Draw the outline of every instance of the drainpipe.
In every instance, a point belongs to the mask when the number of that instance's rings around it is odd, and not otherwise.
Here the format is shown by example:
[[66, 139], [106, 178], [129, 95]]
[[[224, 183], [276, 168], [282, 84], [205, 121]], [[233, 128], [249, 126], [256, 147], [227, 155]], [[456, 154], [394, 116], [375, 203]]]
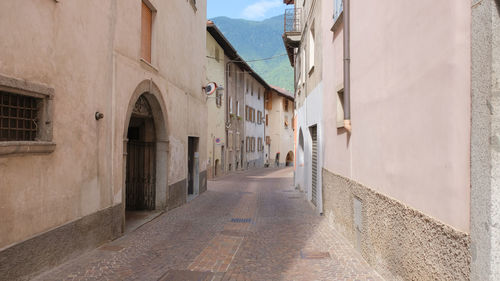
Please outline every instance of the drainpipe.
[[[228, 67], [231, 62], [232, 61], [230, 61], [225, 64], [225, 70], [224, 68], [225, 76], [225, 121], [224, 119], [225, 125], [225, 148], [227, 152], [228, 150], [228, 130], [231, 126], [230, 122], [229, 113], [228, 114], [229, 108], [228, 104], [229, 98], [229, 88], [230, 90], [229, 83], [229, 78]], [[226, 166], [228, 161], [226, 161], [227, 155], [227, 153], [224, 153], [224, 160], [223, 158], [224, 163], [223, 168], [223, 172], [226, 173]]]
[[226, 63], [224, 72], [225, 72], [226, 89], [225, 102], [225, 109], [226, 116], [225, 120], [226, 134], [226, 143], [227, 141], [227, 130], [231, 127], [231, 123], [229, 113], [229, 103], [228, 105], [229, 97], [229, 89], [228, 66], [233, 62], [231, 61], [230, 61]]
[[343, 19], [344, 29], [343, 33], [344, 53], [344, 127], [350, 134], [352, 130], [351, 123], [350, 100], [351, 87], [350, 82], [350, 0], [343, 0]]

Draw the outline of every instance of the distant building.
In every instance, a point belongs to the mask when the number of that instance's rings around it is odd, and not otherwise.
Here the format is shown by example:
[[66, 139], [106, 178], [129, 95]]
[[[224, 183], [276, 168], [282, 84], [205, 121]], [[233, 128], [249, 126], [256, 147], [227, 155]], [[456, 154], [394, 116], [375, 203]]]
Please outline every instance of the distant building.
[[[213, 22], [208, 21], [207, 26], [207, 30], [209, 34], [209, 42], [213, 38], [217, 44], [224, 51], [225, 79], [223, 94], [224, 92], [225, 114], [225, 136], [220, 146], [221, 159], [222, 173], [232, 172], [238, 170], [245, 170], [249, 168], [264, 167], [264, 93], [271, 88], [238, 54], [238, 53]], [[213, 112], [220, 112], [216, 115], [217, 120], [209, 120], [215, 124], [220, 124], [221, 120], [220, 110], [212, 108]], [[216, 73], [221, 70], [219, 64], [217, 70], [209, 69]], [[213, 128], [213, 123], [208, 128]]]
[[6, 0], [0, 2], [0, 108], [0, 280], [27, 279], [41, 270], [45, 270], [117, 237], [130, 225], [126, 219], [127, 211], [169, 210], [179, 206], [206, 189], [207, 113], [203, 87], [206, 83], [205, 64], [206, 32], [206, 1], [163, 1], [155, 0], [133, 1], [102, 0], [98, 1], [40, 1], [30, 2]]
[[210, 33], [215, 31], [216, 28], [212, 21], [207, 21], [207, 47], [206, 51], [207, 57], [206, 71], [207, 75], [207, 83], [215, 82], [218, 88], [213, 94], [207, 97], [208, 116], [207, 125], [207, 155], [208, 163], [207, 170], [209, 179], [225, 174], [224, 166], [225, 168], [226, 138], [225, 120], [226, 114], [226, 98], [227, 93], [226, 80], [226, 62], [229, 60], [224, 49]]
[[245, 168], [260, 168], [264, 166], [264, 141], [265, 135], [264, 94], [269, 87], [266, 83], [257, 79], [251, 75], [246, 75], [245, 84], [245, 140], [246, 144], [245, 149]]
[[[295, 170], [295, 184], [297, 188], [305, 191], [308, 199], [315, 207], [319, 214], [323, 211], [323, 203], [321, 190], [322, 182], [321, 168], [323, 164], [324, 150], [323, 118], [324, 80], [323, 65], [324, 61], [322, 50], [324, 35], [323, 37], [322, 8], [326, 0], [316, 1], [310, 1], [298, 0], [293, 9], [287, 9], [285, 15], [285, 27], [283, 39], [291, 64], [295, 69], [295, 100], [296, 138], [297, 148], [296, 152], [297, 158]], [[292, 4], [295, 2], [285, 0], [284, 4]]]
[[270, 90], [266, 92], [265, 105], [265, 122], [266, 126], [265, 135], [265, 143], [266, 165], [272, 167], [294, 166], [295, 160], [294, 135], [294, 99], [293, 94], [283, 89], [272, 85]]

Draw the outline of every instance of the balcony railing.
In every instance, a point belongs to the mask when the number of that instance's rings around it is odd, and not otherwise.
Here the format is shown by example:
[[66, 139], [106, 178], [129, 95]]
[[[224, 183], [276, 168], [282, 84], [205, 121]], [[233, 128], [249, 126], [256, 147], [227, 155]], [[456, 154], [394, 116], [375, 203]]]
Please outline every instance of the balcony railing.
[[284, 32], [286, 33], [297, 32], [301, 33], [301, 8], [294, 8], [292, 9], [286, 9], [285, 11], [284, 26]]

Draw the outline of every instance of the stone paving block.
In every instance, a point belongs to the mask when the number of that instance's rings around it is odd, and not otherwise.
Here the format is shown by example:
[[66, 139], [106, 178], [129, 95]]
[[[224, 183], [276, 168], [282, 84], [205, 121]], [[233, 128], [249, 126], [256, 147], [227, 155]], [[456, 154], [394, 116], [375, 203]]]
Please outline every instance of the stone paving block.
[[[382, 280], [352, 247], [327, 222], [324, 218], [316, 214], [302, 194], [291, 188], [292, 169], [261, 169], [227, 176], [208, 183], [208, 191], [189, 203], [163, 214], [147, 224], [121, 238], [68, 262], [37, 277], [33, 280], [138, 280], [142, 281], [189, 280], [211, 280], [216, 281], [239, 280], [298, 280]], [[250, 219], [249, 222], [231, 222], [232, 218]]]

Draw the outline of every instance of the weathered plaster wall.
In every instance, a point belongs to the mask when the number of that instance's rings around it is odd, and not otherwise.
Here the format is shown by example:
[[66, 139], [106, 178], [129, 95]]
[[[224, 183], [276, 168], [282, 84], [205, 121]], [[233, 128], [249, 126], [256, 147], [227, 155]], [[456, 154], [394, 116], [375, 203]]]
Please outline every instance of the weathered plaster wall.
[[121, 218], [123, 211], [123, 205], [115, 205], [115, 206], [102, 210], [36, 236], [5, 250], [0, 252], [0, 280], [27, 280], [39, 273], [49, 269], [61, 263], [76, 257], [88, 250], [94, 249], [96, 246], [114, 239], [122, 233], [122, 222]]
[[[335, 94], [341, 81], [342, 61], [342, 33], [339, 29], [335, 35], [325, 29], [323, 36], [329, 46], [325, 46], [325, 61], [332, 61], [336, 66], [325, 66], [323, 75], [333, 81], [325, 84], [325, 101], [323, 105], [326, 138], [325, 149], [325, 168], [367, 185], [381, 193], [396, 199], [461, 231], [469, 232], [469, 203], [470, 87], [470, 2], [424, 0], [415, 2], [388, 1], [364, 3], [351, 1], [351, 116], [353, 132], [349, 136], [336, 128], [337, 104]], [[333, 26], [333, 1], [324, 1], [323, 18], [326, 27]]]
[[[354, 245], [359, 249], [362, 255], [381, 275], [389, 280], [469, 280], [470, 274], [470, 256], [469, 251], [470, 239], [469, 235], [453, 228], [408, 206], [404, 203], [388, 197], [349, 179], [323, 169], [323, 185], [324, 213], [328, 220]], [[355, 198], [360, 199], [362, 208], [360, 214], [356, 214], [354, 204]], [[356, 228], [357, 217], [361, 217], [361, 227]]]
[[109, 109], [111, 105], [110, 88], [112, 83], [111, 66], [113, 37], [112, 28], [113, 1], [66, 1], [59, 3], [52, 1], [40, 1], [29, 3], [9, 0], [0, 2], [0, 24], [6, 28], [0, 29], [1, 42], [0, 73], [4, 75], [46, 85], [54, 89], [53, 140], [56, 144], [56, 151], [47, 155], [8, 156], [0, 158], [0, 191], [0, 209], [2, 213], [0, 217], [0, 249], [24, 240], [35, 235], [119, 203], [113, 201], [112, 186], [111, 158], [108, 152], [112, 150], [111, 136], [112, 120], [109, 116], [97, 123], [94, 117], [96, 111]]
[[[206, 22], [205, 18], [206, 2], [201, 0], [197, 3], [198, 11], [194, 10], [188, 2], [156, 1], [151, 1], [157, 10], [153, 25], [152, 58], [151, 66], [140, 60], [140, 8], [135, 7], [141, 3], [125, 1], [118, 1], [117, 28], [117, 37], [115, 47], [115, 75], [114, 100], [119, 101], [129, 101], [136, 85], [142, 81], [151, 79], [159, 87], [162, 97], [159, 104], [164, 104], [163, 113], [165, 117], [168, 137], [168, 186], [187, 178], [187, 146], [188, 136], [199, 137], [200, 172], [206, 170], [207, 160], [207, 144], [206, 140], [207, 126], [207, 110], [205, 98], [202, 88], [206, 82], [204, 63], [206, 59], [205, 48], [206, 50]], [[113, 115], [117, 123], [115, 127], [117, 137], [122, 137], [128, 125], [124, 123], [128, 104], [117, 103]], [[116, 162], [116, 180], [121, 180], [123, 176], [121, 168], [121, 160]], [[121, 151], [123, 151], [123, 142], [117, 139], [117, 158], [121, 158]], [[121, 187], [115, 190], [115, 198], [120, 198]]]
[[[207, 82], [216, 82], [218, 86], [224, 87], [224, 90], [219, 93], [223, 94], [221, 101], [220, 107], [217, 107], [216, 102], [216, 95], [215, 93], [207, 98], [206, 101], [208, 109], [207, 134], [207, 158], [209, 162], [207, 169], [209, 178], [214, 177], [215, 165], [217, 159], [218, 161], [218, 176], [222, 174], [222, 144], [216, 144], [214, 139], [219, 138], [224, 142], [225, 140], [225, 98], [226, 94], [225, 75], [225, 60], [224, 51], [211, 35], [208, 31], [207, 34], [207, 45], [206, 49], [207, 55], [207, 62], [206, 66], [207, 70]], [[216, 56], [217, 49], [220, 60], [214, 59]]]
[[472, 116], [471, 139], [471, 251], [472, 258], [471, 271], [471, 280], [496, 280], [500, 274], [500, 230], [498, 226], [500, 222], [500, 197], [499, 193], [500, 171], [499, 143], [500, 119], [500, 90], [499, 86], [500, 74], [500, 31], [499, 2], [491, 0], [485, 1], [475, 1], [471, 1], [472, 9], [472, 71], [471, 75], [472, 81]]
[[[245, 139], [245, 125], [244, 109], [245, 104], [244, 102], [245, 98], [244, 87], [245, 83], [243, 71], [239, 66], [233, 63], [230, 63], [230, 74], [228, 77], [228, 86], [226, 90], [227, 95], [231, 98], [233, 108], [233, 112], [236, 112], [236, 102], [238, 101], [240, 105], [240, 112], [242, 116], [241, 120], [235, 116], [232, 117], [228, 115], [226, 121], [229, 125], [226, 131], [226, 139], [225, 143], [227, 148], [225, 154], [226, 162], [225, 167], [227, 172], [235, 171], [236, 167], [241, 168], [241, 164], [237, 164], [237, 162], [241, 162], [241, 141]], [[232, 132], [232, 142], [229, 141], [230, 136], [229, 132]], [[225, 63], [231, 61], [227, 57]], [[227, 108], [228, 112], [229, 108]]]
[[[332, 63], [323, 65], [324, 84], [323, 107], [324, 142], [323, 196], [324, 212], [332, 224], [342, 232], [376, 270], [388, 279], [405, 280], [468, 280], [470, 276], [469, 219], [470, 69], [470, 5], [464, 2], [444, 1], [438, 3], [434, 1], [366, 3], [351, 1], [351, 116], [353, 131], [348, 135], [344, 129], [337, 129], [337, 91], [343, 88], [343, 23], [337, 22], [333, 33], [329, 27], [333, 26], [333, 1], [324, 0], [323, 5], [323, 59]], [[355, 202], [355, 197], [361, 201], [361, 205]]]
[[298, 187], [305, 192], [309, 201], [311, 201], [312, 197], [312, 144], [310, 132], [310, 126], [317, 126], [318, 150], [318, 163], [317, 186], [317, 209], [318, 213], [322, 213], [322, 194], [321, 190], [322, 186], [322, 177], [321, 168], [323, 165], [324, 154], [323, 152], [325, 137], [323, 129], [323, 124], [321, 119], [323, 115], [322, 109], [323, 89], [322, 84], [319, 84], [317, 88], [304, 100], [304, 105], [297, 109], [297, 130], [302, 130], [304, 139], [304, 149], [302, 161], [298, 161], [295, 177], [295, 186]]
[[[158, 88], [157, 109], [165, 122], [157, 130], [166, 131], [166, 136], [157, 147], [168, 155], [160, 172], [165, 181], [159, 182], [156, 190], [164, 194], [172, 192], [172, 198], [166, 194], [166, 206], [186, 203], [187, 151], [188, 136], [200, 137], [199, 146], [201, 191], [206, 187], [207, 110], [202, 88], [206, 81], [205, 64], [206, 1], [197, 1], [197, 11], [186, 1], [150, 1], [157, 10], [153, 25], [153, 56], [151, 65], [140, 60], [140, 43], [141, 1], [98, 0], [78, 1], [38, 1], [29, 5], [22, 1], [7, 0], [0, 3], [0, 25], [14, 27], [0, 29], [1, 43], [0, 74], [46, 85], [54, 89], [53, 141], [57, 144], [55, 151], [47, 155], [8, 156], [0, 158], [0, 189], [2, 193], [0, 197], [0, 249], [4, 250], [11, 246], [22, 247], [26, 242], [20, 242], [44, 233], [52, 237], [76, 221], [95, 222], [88, 226], [89, 243], [84, 245], [77, 241], [67, 247], [75, 251], [98, 246], [104, 239], [92, 239], [92, 231], [101, 232], [97, 237], [116, 238], [116, 232], [106, 232], [101, 221], [88, 219], [99, 212], [112, 208], [120, 208], [120, 222], [123, 215], [124, 163], [124, 140], [128, 126], [127, 120], [136, 98], [137, 85], [149, 80]], [[55, 251], [61, 255], [53, 260], [63, 260], [70, 251]], [[94, 115], [96, 111], [104, 113], [104, 119], [96, 122]]]

